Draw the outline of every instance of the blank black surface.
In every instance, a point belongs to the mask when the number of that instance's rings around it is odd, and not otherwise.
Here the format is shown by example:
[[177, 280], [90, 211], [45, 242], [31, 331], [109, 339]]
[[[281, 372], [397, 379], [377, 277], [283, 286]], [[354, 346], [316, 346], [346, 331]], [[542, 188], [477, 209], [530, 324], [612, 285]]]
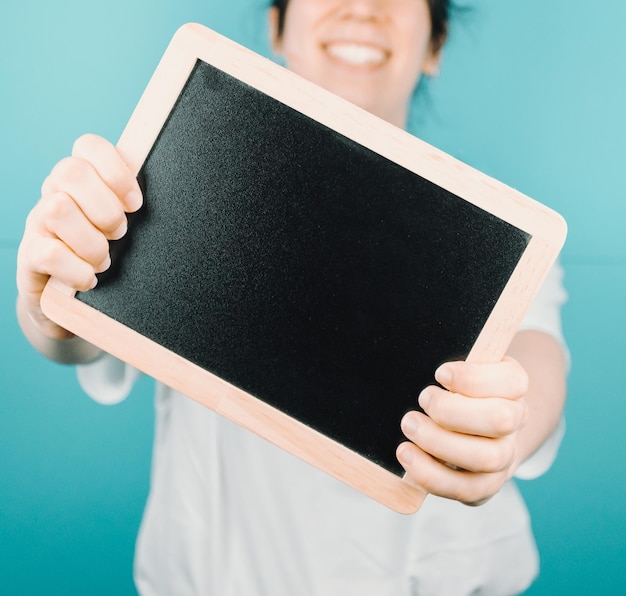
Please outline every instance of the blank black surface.
[[433, 382], [434, 369], [445, 361], [466, 357], [528, 243], [531, 236], [200, 60], [139, 174], [146, 200], [143, 209], [132, 217], [128, 237], [116, 244], [111, 271], [100, 276], [99, 286], [78, 298], [189, 360], [400, 475], [404, 472], [395, 457], [396, 447], [403, 439], [398, 423], [406, 411], [416, 408], [420, 389]]

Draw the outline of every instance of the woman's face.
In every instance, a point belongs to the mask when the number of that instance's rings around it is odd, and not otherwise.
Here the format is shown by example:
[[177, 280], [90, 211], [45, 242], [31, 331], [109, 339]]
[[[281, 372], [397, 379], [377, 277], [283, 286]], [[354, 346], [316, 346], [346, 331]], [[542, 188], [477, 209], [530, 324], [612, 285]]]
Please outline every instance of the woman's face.
[[290, 0], [285, 17], [283, 34], [279, 39], [276, 34], [277, 10], [272, 8], [270, 19], [275, 52], [283, 56], [289, 69], [334, 93], [401, 127], [405, 126], [410, 98], [422, 73], [432, 74], [437, 70], [438, 56], [432, 52], [430, 14], [426, 0]]

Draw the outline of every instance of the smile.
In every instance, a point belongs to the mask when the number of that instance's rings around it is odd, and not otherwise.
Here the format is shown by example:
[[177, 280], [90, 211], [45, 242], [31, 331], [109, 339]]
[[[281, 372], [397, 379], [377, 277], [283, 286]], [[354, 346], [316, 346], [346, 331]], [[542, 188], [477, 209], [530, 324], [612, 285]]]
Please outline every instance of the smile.
[[382, 64], [388, 59], [388, 53], [379, 47], [365, 44], [350, 42], [331, 42], [324, 46], [326, 51], [332, 58], [351, 66], [377, 66]]

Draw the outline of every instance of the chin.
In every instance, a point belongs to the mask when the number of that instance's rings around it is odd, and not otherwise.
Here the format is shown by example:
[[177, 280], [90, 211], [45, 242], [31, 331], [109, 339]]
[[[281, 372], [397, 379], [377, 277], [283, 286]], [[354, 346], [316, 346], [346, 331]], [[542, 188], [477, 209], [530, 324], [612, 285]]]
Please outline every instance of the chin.
[[376, 116], [388, 121], [394, 120], [391, 116], [392, 112], [388, 107], [374, 101], [360, 97], [347, 94], [341, 97]]
[[337, 95], [350, 102], [368, 111], [378, 115], [385, 111], [380, 104], [367, 93], [360, 93], [354, 89], [354, 87], [347, 88], [328, 86], [326, 88]]
[[309, 73], [305, 73], [304, 76], [327, 90], [369, 112], [388, 121], [394, 120], [390, 116], [399, 111], [393, 109], [380, 95], [380, 90], [382, 85], [373, 85], [370, 81], [370, 85], [359, 85], [359, 81], [350, 77], [351, 80], [339, 79], [335, 77], [321, 76], [316, 72], [314, 77]]

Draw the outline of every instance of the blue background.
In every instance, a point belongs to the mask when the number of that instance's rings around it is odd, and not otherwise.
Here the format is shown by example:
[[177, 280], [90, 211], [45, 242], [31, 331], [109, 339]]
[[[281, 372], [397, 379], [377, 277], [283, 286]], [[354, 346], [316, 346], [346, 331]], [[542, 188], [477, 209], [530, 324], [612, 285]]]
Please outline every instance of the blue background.
[[[417, 101], [411, 131], [461, 159], [560, 211], [569, 222], [570, 235], [562, 256], [570, 300], [564, 311], [564, 323], [573, 361], [567, 410], [568, 432], [558, 460], [546, 477], [520, 484], [529, 504], [542, 557], [542, 574], [529, 594], [623, 594], [626, 577], [624, 562], [626, 474], [623, 426], [626, 420], [626, 319], [623, 294], [626, 287], [626, 206], [623, 177], [626, 150], [625, 1], [595, 3], [572, 0], [475, 0], [453, 27], [440, 78], [433, 81]], [[116, 140], [176, 27], [195, 20], [267, 55], [264, 0], [195, 1], [119, 0], [97, 3], [74, 0], [40, 1], [6, 2], [0, 12], [0, 137], [1, 141], [0, 304], [0, 592], [6, 594], [132, 594], [132, 549], [147, 492], [153, 420], [151, 379], [143, 379], [131, 398], [115, 408], [97, 405], [81, 394], [71, 368], [54, 365], [39, 357], [20, 335], [14, 315], [16, 252], [26, 216], [38, 197], [40, 184], [55, 162], [70, 152], [74, 138], [88, 131]]]

